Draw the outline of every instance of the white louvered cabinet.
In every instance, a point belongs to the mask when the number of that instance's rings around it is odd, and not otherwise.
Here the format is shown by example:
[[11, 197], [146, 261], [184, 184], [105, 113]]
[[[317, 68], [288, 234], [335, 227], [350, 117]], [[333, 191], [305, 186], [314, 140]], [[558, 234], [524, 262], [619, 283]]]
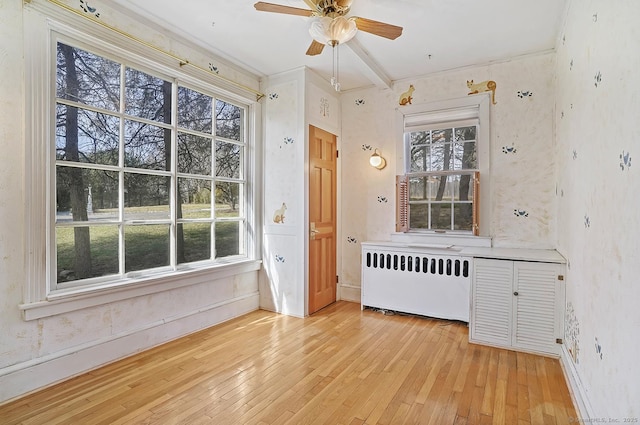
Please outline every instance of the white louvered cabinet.
[[470, 326], [470, 341], [478, 343], [556, 356], [560, 354], [560, 346], [563, 330], [564, 288], [564, 264], [526, 261], [517, 261], [504, 259], [474, 258]]

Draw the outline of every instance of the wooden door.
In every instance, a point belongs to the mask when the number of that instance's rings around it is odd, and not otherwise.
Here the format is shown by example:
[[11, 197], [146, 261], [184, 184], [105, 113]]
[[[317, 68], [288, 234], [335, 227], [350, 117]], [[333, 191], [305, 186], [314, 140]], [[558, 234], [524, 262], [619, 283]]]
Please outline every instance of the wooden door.
[[309, 132], [309, 159], [310, 163], [309, 194], [309, 312], [309, 315], [336, 301], [336, 287], [337, 283], [336, 262], [336, 230], [337, 144], [335, 135], [310, 125]]

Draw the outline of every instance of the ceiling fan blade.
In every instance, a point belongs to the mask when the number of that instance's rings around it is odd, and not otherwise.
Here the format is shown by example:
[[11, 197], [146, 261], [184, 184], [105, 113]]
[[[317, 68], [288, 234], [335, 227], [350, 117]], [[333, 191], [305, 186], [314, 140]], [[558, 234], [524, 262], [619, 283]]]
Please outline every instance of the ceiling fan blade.
[[257, 2], [254, 6], [256, 10], [261, 11], [269, 12], [286, 14], [309, 17], [314, 13], [310, 10], [304, 9], [286, 6], [271, 3], [263, 2]]
[[325, 45], [314, 40], [312, 40], [312, 41], [307, 51], [306, 50], [306, 55], [313, 56], [320, 54], [322, 52]]
[[358, 30], [366, 32], [393, 40], [400, 36], [402, 34], [403, 28], [398, 26], [393, 25], [365, 18], [357, 17], [355, 21]]

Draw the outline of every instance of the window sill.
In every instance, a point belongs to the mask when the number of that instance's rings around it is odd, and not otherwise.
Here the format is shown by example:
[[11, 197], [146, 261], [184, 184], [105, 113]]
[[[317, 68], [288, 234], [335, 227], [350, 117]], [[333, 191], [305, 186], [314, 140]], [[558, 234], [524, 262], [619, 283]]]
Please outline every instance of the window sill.
[[475, 236], [468, 234], [455, 234], [453, 233], [443, 234], [428, 232], [408, 232], [404, 233], [400, 232], [395, 232], [391, 234], [391, 241], [395, 242], [415, 244], [440, 245], [445, 245], [463, 247], [491, 247], [491, 237]]
[[248, 260], [232, 264], [218, 265], [197, 270], [189, 270], [159, 275], [142, 279], [133, 279], [123, 280], [121, 285], [102, 288], [75, 288], [56, 291], [48, 295], [45, 301], [23, 304], [18, 307], [22, 310], [24, 320], [29, 321], [114, 302], [136, 297], [152, 294], [202, 283], [202, 277], [206, 276], [209, 280], [215, 280], [235, 275], [260, 270], [261, 260]]

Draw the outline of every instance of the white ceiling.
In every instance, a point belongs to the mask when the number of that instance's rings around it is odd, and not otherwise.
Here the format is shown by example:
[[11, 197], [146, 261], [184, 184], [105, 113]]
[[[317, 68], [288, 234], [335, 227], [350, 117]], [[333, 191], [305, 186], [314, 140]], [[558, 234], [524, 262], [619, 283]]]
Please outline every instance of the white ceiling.
[[[390, 82], [431, 74], [441, 71], [502, 60], [522, 55], [554, 49], [567, 0], [354, 0], [348, 16], [359, 16], [404, 27], [402, 35], [394, 41], [360, 31], [353, 40], [339, 47], [340, 79], [343, 90], [373, 85], [384, 86]], [[256, 11], [253, 6], [256, 0], [111, 0], [116, 4], [152, 21], [237, 64], [259, 76], [267, 76], [305, 66], [317, 72], [328, 80], [331, 76], [332, 54], [330, 46], [325, 48], [322, 54], [312, 57], [304, 55], [311, 41], [308, 31], [308, 18], [304, 17]], [[308, 9], [304, 0], [272, 0], [277, 4]]]

